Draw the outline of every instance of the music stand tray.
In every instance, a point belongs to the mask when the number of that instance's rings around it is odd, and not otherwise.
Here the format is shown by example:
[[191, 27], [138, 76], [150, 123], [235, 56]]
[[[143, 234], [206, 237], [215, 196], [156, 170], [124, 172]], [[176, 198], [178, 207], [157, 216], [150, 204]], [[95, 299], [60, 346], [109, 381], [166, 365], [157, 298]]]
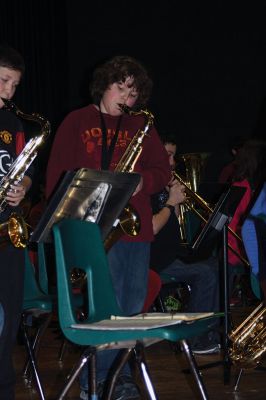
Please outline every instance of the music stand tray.
[[52, 238], [51, 229], [54, 223], [58, 222], [64, 218], [69, 218], [85, 220], [97, 223], [99, 225], [103, 241], [112, 229], [114, 223], [118, 218], [121, 212], [127, 204], [138, 184], [140, 180], [140, 175], [136, 173], [130, 173], [106, 171], [101, 171], [83, 168], [76, 171], [67, 171], [63, 177], [57, 189], [52, 196], [44, 213], [37, 226], [31, 236], [30, 242], [51, 242]]
[[246, 190], [244, 187], [236, 186], [229, 186], [220, 197], [209, 219], [204, 227], [191, 246], [192, 251], [200, 251], [206, 248], [210, 248], [213, 243], [217, 238], [217, 234], [222, 231], [225, 224], [230, 221], [234, 214], [238, 205], [244, 194]]

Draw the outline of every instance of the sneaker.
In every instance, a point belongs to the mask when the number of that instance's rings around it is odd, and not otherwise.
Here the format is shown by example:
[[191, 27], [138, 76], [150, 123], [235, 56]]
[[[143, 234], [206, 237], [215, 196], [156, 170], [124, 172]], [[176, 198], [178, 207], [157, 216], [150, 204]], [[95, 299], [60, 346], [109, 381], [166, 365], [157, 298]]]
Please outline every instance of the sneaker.
[[79, 399], [80, 398], [82, 400], [88, 400], [88, 392], [84, 390], [83, 389], [80, 393]]
[[193, 354], [202, 355], [215, 354], [219, 353], [221, 349], [221, 345], [219, 344], [210, 344], [204, 347], [198, 346], [194, 348], [191, 349], [193, 353]]
[[[116, 385], [112, 396], [112, 400], [139, 400], [141, 399], [139, 390], [138, 389], [131, 376], [127, 375], [122, 375], [118, 377]], [[97, 387], [98, 397], [99, 395], [99, 400], [102, 398], [104, 391], [106, 382], [104, 381], [105, 382], [100, 382]], [[88, 400], [88, 392], [84, 390], [83, 389], [80, 393], [80, 399], [83, 400]]]

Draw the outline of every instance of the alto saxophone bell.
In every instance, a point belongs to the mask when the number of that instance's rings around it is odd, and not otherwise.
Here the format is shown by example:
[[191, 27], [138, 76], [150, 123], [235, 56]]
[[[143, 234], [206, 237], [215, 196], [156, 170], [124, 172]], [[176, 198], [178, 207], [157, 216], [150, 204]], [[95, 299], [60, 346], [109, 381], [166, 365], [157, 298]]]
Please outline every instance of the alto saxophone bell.
[[[144, 138], [148, 136], [148, 131], [152, 125], [154, 117], [148, 110], [141, 110], [137, 112], [134, 111], [124, 104], [118, 103], [119, 107], [125, 112], [131, 115], [144, 115], [145, 119], [145, 124], [143, 128], [138, 130], [129, 144], [114, 171], [121, 172], [131, 173], [134, 171], [134, 167], [142, 151]], [[118, 225], [111, 230], [104, 243], [107, 252], [115, 242], [124, 234], [126, 234], [133, 237], [139, 234], [141, 226], [139, 216], [132, 206], [128, 204], [121, 213]]]
[[29, 236], [27, 226], [24, 219], [20, 215], [16, 213], [12, 213], [8, 219], [8, 220], [0, 224], [0, 247], [4, 246], [10, 241], [14, 247], [19, 248], [25, 248], [28, 242]]

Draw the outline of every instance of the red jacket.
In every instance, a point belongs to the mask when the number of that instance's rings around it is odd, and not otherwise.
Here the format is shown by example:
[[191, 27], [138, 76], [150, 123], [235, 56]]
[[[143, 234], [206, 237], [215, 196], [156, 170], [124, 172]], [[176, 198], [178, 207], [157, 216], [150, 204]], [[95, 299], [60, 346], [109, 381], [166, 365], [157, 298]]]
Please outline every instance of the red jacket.
[[[60, 177], [65, 171], [82, 168], [101, 169], [102, 134], [100, 117], [99, 112], [94, 105], [90, 105], [83, 108], [71, 112], [64, 120], [60, 126], [55, 137], [48, 165], [46, 181], [46, 197], [50, 196]], [[150, 198], [151, 194], [158, 192], [170, 181], [171, 175], [170, 167], [167, 154], [155, 128], [153, 126], [149, 132], [149, 137], [144, 138], [143, 147], [142, 152], [135, 166], [135, 172], [140, 173], [143, 179], [143, 189], [136, 195], [132, 197], [130, 202], [139, 214], [141, 222], [141, 233], [135, 238], [131, 238], [125, 235], [124, 239], [130, 241], [149, 241], [153, 240], [152, 224], [152, 213], [150, 203]], [[126, 148], [138, 130], [144, 127], [145, 121], [142, 115], [138, 116], [123, 115], [116, 144], [113, 155], [110, 170], [114, 170], [117, 164], [121, 158]], [[107, 129], [107, 136], [110, 141], [116, 130], [118, 118], [104, 113], [104, 118]]]

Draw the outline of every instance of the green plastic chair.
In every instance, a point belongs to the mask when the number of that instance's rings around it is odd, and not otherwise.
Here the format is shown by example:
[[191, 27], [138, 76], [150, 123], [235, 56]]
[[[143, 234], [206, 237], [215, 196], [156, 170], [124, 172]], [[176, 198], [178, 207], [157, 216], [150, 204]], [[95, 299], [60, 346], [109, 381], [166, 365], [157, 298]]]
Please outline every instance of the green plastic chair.
[[[120, 361], [109, 382], [108, 390], [105, 399], [110, 400], [117, 377], [121, 369], [131, 355], [138, 367], [146, 389], [150, 399], [157, 399], [156, 393], [150, 378], [144, 354], [145, 345], [163, 340], [174, 342], [179, 341], [186, 357], [202, 399], [207, 399], [208, 396], [195, 360], [186, 339], [208, 332], [213, 317], [206, 318], [188, 323], [184, 322], [169, 326], [158, 327], [154, 324], [151, 329], [136, 329], [136, 321], [132, 320], [130, 328], [122, 329], [119, 320], [110, 321], [110, 315], [124, 315], [117, 303], [108, 266], [106, 255], [98, 226], [91, 222], [69, 219], [65, 219], [53, 226], [57, 276], [59, 322], [63, 333], [68, 340], [80, 346], [84, 346], [85, 351], [73, 369], [58, 399], [64, 399], [72, 384], [86, 363], [90, 362], [90, 378], [91, 395], [90, 399], [97, 400], [96, 385], [96, 368], [95, 361], [97, 351], [113, 348], [122, 348]], [[70, 277], [73, 267], [78, 268], [85, 271], [87, 278], [87, 301], [88, 315], [85, 321], [79, 322], [76, 315]], [[109, 320], [113, 329], [99, 329], [95, 323], [103, 320]]]
[[[37, 278], [35, 268], [31, 261], [28, 248], [24, 249], [25, 255], [25, 265], [24, 288], [23, 309], [21, 322], [28, 358], [23, 369], [23, 376], [28, 385], [31, 386], [32, 375], [34, 376], [39, 394], [41, 399], [45, 399], [44, 394], [39, 375], [36, 361], [41, 342], [41, 339], [52, 318], [53, 306], [53, 301], [50, 295], [42, 291]], [[38, 266], [39, 270], [40, 276], [47, 281], [46, 270], [40, 270], [46, 266], [41, 264]]]
[[[46, 243], [41, 242], [36, 243], [37, 249], [38, 281], [39, 287], [43, 293], [49, 296], [52, 301], [54, 310], [57, 310], [57, 292], [56, 287], [49, 282], [48, 275], [48, 266], [47, 268], [49, 262], [54, 262], [54, 258], [51, 252], [54, 248], [50, 248], [50, 243], [46, 247]], [[83, 301], [83, 296], [77, 291], [75, 291], [75, 296], [74, 296], [76, 312], [82, 317]], [[62, 364], [64, 355], [69, 345], [73, 346], [62, 334], [63, 338], [62, 343], [59, 350], [58, 359]], [[24, 376], [28, 372], [24, 369]]]

